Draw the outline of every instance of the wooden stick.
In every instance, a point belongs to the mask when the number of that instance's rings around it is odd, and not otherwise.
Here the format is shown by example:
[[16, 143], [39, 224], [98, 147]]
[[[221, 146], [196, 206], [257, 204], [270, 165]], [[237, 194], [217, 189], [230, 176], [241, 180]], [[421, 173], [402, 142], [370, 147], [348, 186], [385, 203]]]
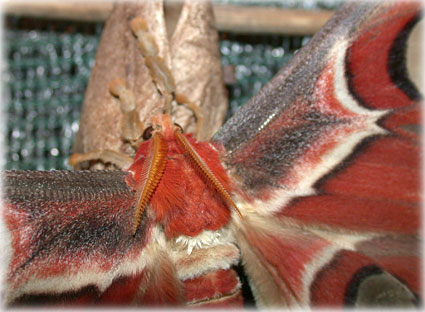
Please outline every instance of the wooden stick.
[[61, 1], [12, 1], [3, 2], [3, 11], [6, 15], [21, 16], [52, 19], [67, 20], [90, 22], [101, 22], [106, 20], [112, 10], [113, 4], [112, 2], [104, 2], [88, 1], [84, 3], [83, 2]]
[[[261, 34], [311, 35], [318, 31], [332, 15], [334, 11], [323, 10], [317, 11], [313, 11], [293, 9], [285, 9], [266, 7], [239, 6], [229, 5], [213, 5], [218, 30], [228, 32], [252, 34], [252, 33]], [[113, 6], [113, 2], [96, 2], [92, 1], [82, 2], [35, 1], [8, 1], [4, 3], [4, 13], [8, 15], [67, 20], [91, 22], [98, 22], [105, 21], [111, 11]]]
[[214, 10], [217, 26], [220, 31], [225, 31], [239, 33], [275, 34], [296, 35], [311, 35], [317, 32], [329, 19], [332, 15], [334, 11], [312, 11], [296, 9], [285, 9], [266, 7], [250, 7], [226, 5], [215, 5]]

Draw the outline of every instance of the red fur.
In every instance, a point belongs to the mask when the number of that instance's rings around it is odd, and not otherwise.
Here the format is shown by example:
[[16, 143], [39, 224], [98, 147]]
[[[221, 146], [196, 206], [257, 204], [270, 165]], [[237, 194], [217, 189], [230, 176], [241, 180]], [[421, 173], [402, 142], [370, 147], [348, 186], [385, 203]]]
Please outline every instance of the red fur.
[[231, 294], [236, 290], [239, 280], [237, 275], [233, 269], [229, 269], [225, 270], [220, 270], [213, 272], [205, 274], [197, 278], [186, 280], [182, 283], [184, 284], [185, 296], [187, 302], [194, 302], [209, 299], [222, 297]]
[[[164, 137], [168, 144], [168, 158], [166, 168], [159, 184], [152, 197], [150, 207], [155, 213], [155, 221], [164, 225], [164, 230], [167, 237], [175, 237], [181, 235], [194, 236], [205, 230], [217, 230], [226, 224], [229, 220], [230, 214], [229, 209], [214, 188], [210, 185], [178, 147], [173, 137]], [[198, 153], [227, 190], [231, 190], [230, 181], [220, 161], [217, 151], [208, 143], [198, 142], [189, 135], [185, 135]], [[129, 170], [135, 172], [134, 179], [138, 179], [148, 147], [148, 142], [141, 145], [133, 163]]]

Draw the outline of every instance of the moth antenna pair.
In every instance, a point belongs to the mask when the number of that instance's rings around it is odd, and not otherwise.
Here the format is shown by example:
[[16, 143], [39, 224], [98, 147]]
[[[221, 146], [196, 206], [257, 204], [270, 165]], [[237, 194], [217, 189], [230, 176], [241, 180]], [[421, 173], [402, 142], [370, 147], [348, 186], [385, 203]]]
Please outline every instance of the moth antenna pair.
[[[166, 167], [168, 147], [163, 137], [159, 132], [155, 132], [152, 138], [151, 145], [144, 163], [142, 171], [141, 179], [136, 196], [137, 202], [135, 206], [136, 210], [135, 215], [135, 221], [133, 230], [133, 234], [135, 234], [140, 224], [143, 213], [151, 198], [161, 179]], [[243, 216], [232, 199], [229, 193], [222, 184], [184, 135], [179, 127], [176, 127], [174, 131], [174, 137], [179, 146], [189, 158], [207, 182], [211, 184], [227, 205], [235, 210], [242, 220]]]

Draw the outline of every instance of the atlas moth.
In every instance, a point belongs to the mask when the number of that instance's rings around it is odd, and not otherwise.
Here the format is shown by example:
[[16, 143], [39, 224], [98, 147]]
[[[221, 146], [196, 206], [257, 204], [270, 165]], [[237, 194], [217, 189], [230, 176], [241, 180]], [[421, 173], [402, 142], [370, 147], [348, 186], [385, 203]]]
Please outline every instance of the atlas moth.
[[[233, 267], [241, 261], [258, 307], [414, 306], [420, 302], [419, 264], [420, 198], [420, 123], [421, 101], [420, 85], [409, 65], [414, 35], [421, 19], [421, 6], [419, 2], [347, 3], [276, 77], [245, 105], [206, 143], [182, 132], [167, 113], [185, 103], [197, 121], [202, 123], [204, 114], [186, 95], [179, 97], [173, 84], [175, 73], [161, 50], [161, 39], [150, 34], [159, 27], [146, 22], [146, 15], [164, 25], [159, 2], [142, 4], [144, 15], [132, 5], [118, 5], [110, 20], [124, 15], [122, 27], [132, 28], [132, 40], [141, 46], [141, 57], [152, 80], [143, 82], [151, 85], [164, 105], [151, 119], [152, 128], [142, 126], [135, 110], [137, 98], [126, 80], [114, 80], [106, 95], [118, 105], [121, 115], [113, 120], [128, 120], [119, 136], [127, 142], [119, 147], [126, 150], [134, 144], [136, 151], [134, 158], [104, 149], [73, 154], [72, 162], [100, 159], [106, 162], [116, 162], [123, 171], [57, 171], [43, 172], [9, 171], [4, 173], [4, 187], [2, 227], [7, 239], [4, 250], [8, 250], [4, 297], [9, 305], [44, 303], [66, 305], [119, 304], [145, 305], [242, 306], [241, 282]], [[200, 20], [210, 8], [205, 2], [187, 2], [183, 8], [182, 19], [187, 21]], [[103, 78], [94, 69], [92, 86]], [[85, 139], [83, 133], [77, 145], [84, 146]], [[103, 67], [99, 52], [96, 66]], [[102, 109], [96, 124], [102, 124]]]

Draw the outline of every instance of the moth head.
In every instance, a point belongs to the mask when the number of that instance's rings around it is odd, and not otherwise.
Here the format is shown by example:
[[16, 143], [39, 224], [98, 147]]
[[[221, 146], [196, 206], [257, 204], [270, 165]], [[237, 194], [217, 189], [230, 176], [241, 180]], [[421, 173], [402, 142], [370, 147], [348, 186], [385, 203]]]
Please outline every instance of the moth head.
[[175, 130], [179, 130], [180, 132], [184, 132], [181, 126], [177, 124], [173, 123], [170, 115], [166, 114], [157, 114], [152, 117], [151, 122], [152, 120], [152, 125], [144, 130], [143, 137], [144, 140], [148, 140], [156, 133], [160, 133], [166, 141], [173, 139]]

